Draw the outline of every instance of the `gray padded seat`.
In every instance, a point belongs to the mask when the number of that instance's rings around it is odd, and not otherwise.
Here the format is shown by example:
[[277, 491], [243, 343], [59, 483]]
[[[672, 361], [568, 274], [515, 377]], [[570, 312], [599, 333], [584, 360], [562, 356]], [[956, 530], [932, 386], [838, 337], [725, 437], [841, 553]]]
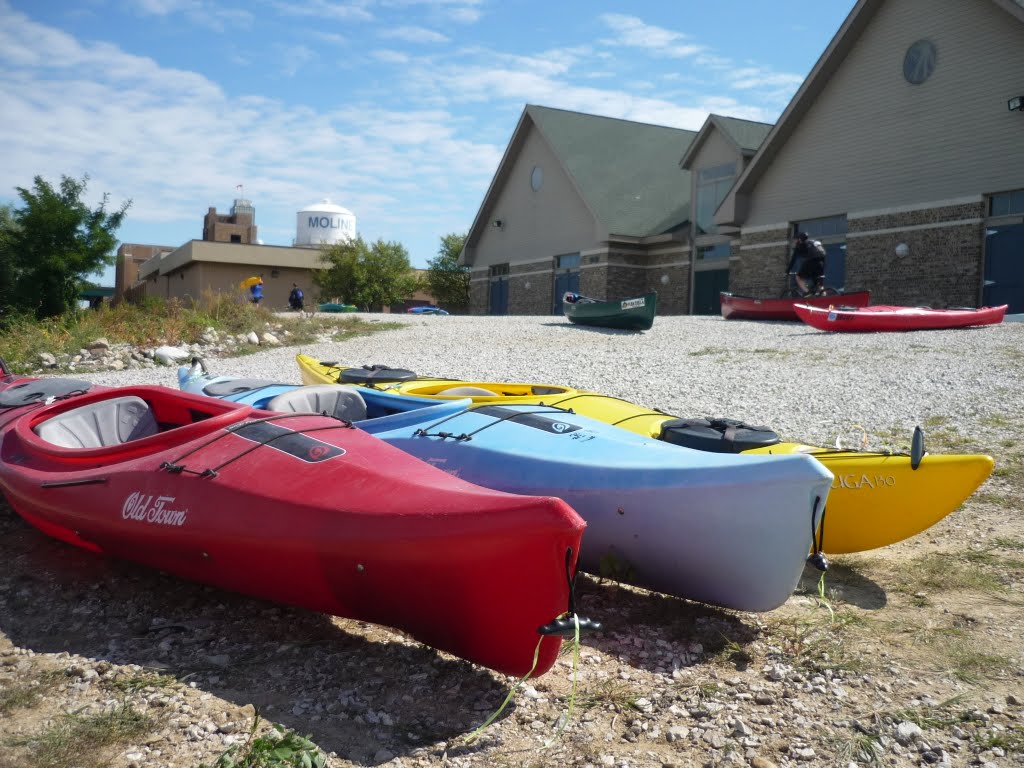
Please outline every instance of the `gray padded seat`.
[[466, 386], [456, 386], [438, 392], [439, 395], [472, 397], [481, 396], [493, 397], [497, 396], [495, 392], [480, 387]]
[[205, 386], [203, 390], [204, 394], [215, 397], [223, 397], [279, 384], [281, 382], [259, 379], [238, 378], [217, 382], [213, 382]]
[[146, 437], [159, 432], [158, 424], [148, 404], [138, 396], [124, 396], [93, 403], [70, 410], [49, 419], [35, 426], [34, 430], [41, 439], [54, 445], [71, 448], [96, 448], [117, 445]]
[[367, 407], [361, 395], [355, 388], [336, 385], [316, 385], [314, 386], [301, 386], [274, 397], [266, 406], [266, 410], [278, 412], [313, 413], [324, 414], [352, 422], [365, 420], [367, 416]]

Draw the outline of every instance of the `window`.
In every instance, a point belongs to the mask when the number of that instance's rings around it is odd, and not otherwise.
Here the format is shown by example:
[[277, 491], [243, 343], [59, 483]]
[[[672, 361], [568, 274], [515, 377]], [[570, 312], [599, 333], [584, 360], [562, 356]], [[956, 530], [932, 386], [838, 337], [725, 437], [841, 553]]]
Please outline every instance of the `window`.
[[989, 216], [993, 217], [1024, 213], [1024, 189], [1008, 192], [995, 194], [990, 197], [989, 204]]
[[539, 191], [543, 182], [543, 169], [539, 166], [534, 166], [532, 170], [530, 182], [531, 188], [534, 192]]
[[271, 273], [271, 278], [279, 278], [280, 274], [279, 270], [272, 270]]
[[696, 200], [696, 229], [698, 234], [712, 234], [717, 231], [713, 222], [713, 216], [715, 211], [724, 199], [733, 183], [735, 175], [735, 163], [731, 163], [698, 170], [697, 175]]
[[848, 223], [845, 215], [836, 216], [795, 222], [792, 231], [794, 236], [801, 231], [806, 231], [811, 239], [818, 239], [839, 237], [845, 235], [848, 230]]
[[510, 267], [508, 263], [489, 266], [488, 276], [492, 278], [510, 275]]
[[728, 259], [731, 253], [731, 248], [729, 243], [720, 243], [712, 245], [698, 246], [696, 250], [696, 259], [700, 261], [723, 260]]
[[241, 235], [239, 234], [231, 234], [230, 237], [230, 242], [233, 243], [241, 243]]
[[578, 269], [581, 264], [581, 256], [578, 252], [574, 254], [568, 254], [557, 256], [555, 260], [556, 264], [556, 269], [561, 270]]
[[906, 80], [909, 84], [919, 85], [925, 82], [933, 73], [937, 62], [937, 53], [935, 45], [930, 40], [922, 39], [912, 44], [906, 51], [903, 64], [903, 73]]

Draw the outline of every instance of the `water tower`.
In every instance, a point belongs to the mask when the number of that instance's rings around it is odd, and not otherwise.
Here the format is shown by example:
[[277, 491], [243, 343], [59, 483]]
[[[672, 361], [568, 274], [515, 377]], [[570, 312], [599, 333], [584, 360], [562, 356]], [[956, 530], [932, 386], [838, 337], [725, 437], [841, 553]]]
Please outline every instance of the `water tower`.
[[356, 238], [356, 216], [346, 208], [333, 204], [328, 198], [300, 210], [297, 214], [297, 225], [295, 245], [301, 247], [317, 247], [324, 244], [331, 245]]

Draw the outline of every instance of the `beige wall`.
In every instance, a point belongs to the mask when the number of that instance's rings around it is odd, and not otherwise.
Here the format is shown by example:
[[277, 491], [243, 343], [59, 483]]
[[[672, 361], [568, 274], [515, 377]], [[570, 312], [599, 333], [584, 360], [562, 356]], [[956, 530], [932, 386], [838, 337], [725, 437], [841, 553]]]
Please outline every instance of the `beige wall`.
[[[940, 201], [1019, 188], [1024, 181], [1024, 115], [1007, 111], [1006, 101], [1024, 88], [1024, 25], [992, 3], [975, 0], [889, 0], [881, 8], [755, 188], [745, 227], [930, 201]], [[923, 37], [936, 45], [938, 63], [932, 76], [922, 85], [911, 85], [903, 79], [902, 62], [907, 47]]]
[[[545, 141], [531, 124], [521, 150], [514, 159], [505, 182], [496, 192], [496, 201], [487, 216], [479, 242], [475, 246], [472, 265], [475, 269], [501, 263], [530, 263], [564, 254], [580, 252], [580, 247], [595, 244], [597, 237], [593, 218]], [[536, 193], [530, 185], [532, 171], [535, 166], [543, 168], [543, 184]], [[501, 229], [490, 225], [496, 218], [504, 222]]]

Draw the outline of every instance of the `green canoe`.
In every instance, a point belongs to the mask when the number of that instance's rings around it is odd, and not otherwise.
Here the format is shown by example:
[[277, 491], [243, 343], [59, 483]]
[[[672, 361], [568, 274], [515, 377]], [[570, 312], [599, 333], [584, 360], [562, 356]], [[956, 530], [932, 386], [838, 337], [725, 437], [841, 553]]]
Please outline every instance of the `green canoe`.
[[566, 317], [573, 323], [591, 326], [629, 330], [646, 330], [651, 328], [656, 314], [657, 292], [652, 292], [641, 296], [612, 301], [601, 301], [570, 292], [563, 295], [563, 310]]
[[354, 312], [358, 311], [358, 307], [354, 305], [334, 303], [323, 303], [318, 305], [318, 310], [321, 312]]

